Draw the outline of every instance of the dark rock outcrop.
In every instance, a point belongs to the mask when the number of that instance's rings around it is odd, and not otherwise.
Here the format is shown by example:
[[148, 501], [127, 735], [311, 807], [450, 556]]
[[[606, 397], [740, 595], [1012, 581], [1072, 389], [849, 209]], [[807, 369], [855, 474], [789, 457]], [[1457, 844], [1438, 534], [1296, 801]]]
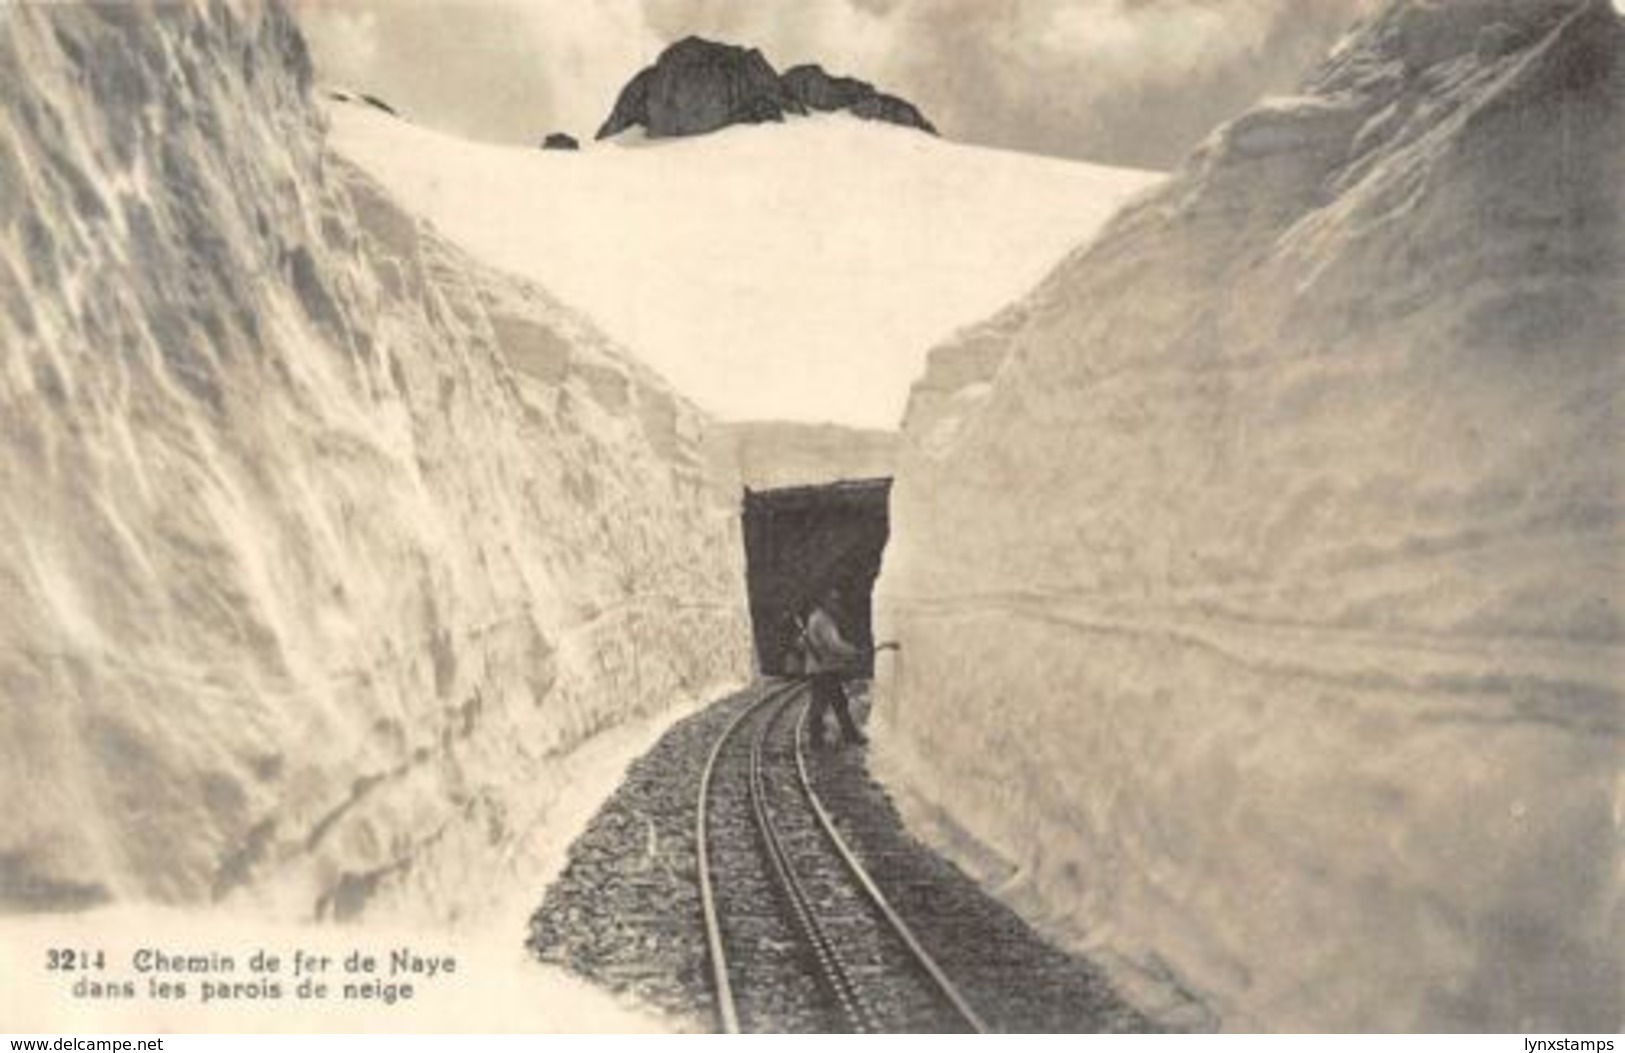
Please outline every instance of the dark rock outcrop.
[[399, 112], [391, 105], [383, 100], [372, 94], [362, 93], [360, 97], [362, 101], [376, 109], [394, 116], [400, 116]]
[[377, 96], [365, 93], [359, 93], [338, 89], [331, 89], [326, 92], [327, 97], [336, 101], [368, 106], [395, 117], [401, 116], [398, 110], [388, 103]]
[[610, 115], [596, 135], [601, 140], [635, 127], [643, 127], [652, 139], [702, 134], [735, 124], [781, 122], [789, 115], [803, 115], [811, 111], [847, 111], [863, 119], [883, 121], [935, 133], [935, 128], [916, 107], [902, 99], [877, 91], [873, 85], [858, 79], [831, 75], [816, 64], [798, 65], [780, 76], [759, 51], [690, 37], [666, 49], [654, 65], [639, 72], [622, 91]]
[[572, 151], [579, 150], [579, 143], [576, 138], [568, 134], [560, 132], [555, 132], [547, 135], [540, 147], [545, 150], [553, 150]]
[[816, 64], [794, 66], [780, 78], [786, 91], [807, 108], [827, 112], [846, 111], [865, 120], [877, 120], [917, 129], [936, 134], [935, 126], [914, 105], [896, 96], [880, 92], [867, 82], [855, 78], [832, 75]]
[[702, 134], [735, 124], [782, 121], [787, 113], [804, 114], [804, 108], [785, 91], [776, 72], [759, 51], [689, 37], [667, 48], [654, 65], [640, 72], [623, 90], [611, 114], [597, 134], [601, 140], [634, 126], [643, 126], [651, 137], [660, 138]]
[[358, 106], [370, 106], [377, 111], [381, 111], [393, 117], [400, 117], [400, 111], [386, 102], [373, 94], [368, 94], [363, 91], [345, 91], [339, 88], [328, 89], [327, 97], [336, 102], [352, 102]]
[[881, 92], [853, 104], [848, 110], [854, 115], [866, 120], [880, 121], [918, 129], [934, 135], [937, 130], [914, 105], [898, 97]]
[[845, 109], [876, 95], [876, 89], [869, 83], [855, 78], [833, 76], [817, 64], [807, 64], [794, 67], [783, 74], [781, 81], [787, 91], [800, 102], [809, 108], [827, 112]]

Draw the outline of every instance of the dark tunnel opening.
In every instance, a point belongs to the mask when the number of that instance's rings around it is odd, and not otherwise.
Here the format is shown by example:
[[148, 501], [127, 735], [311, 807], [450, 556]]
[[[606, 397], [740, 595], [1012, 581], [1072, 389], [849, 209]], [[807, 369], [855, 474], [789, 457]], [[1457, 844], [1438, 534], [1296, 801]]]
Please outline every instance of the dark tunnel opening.
[[[801, 672], [797, 617], [805, 617], [811, 604], [833, 585], [842, 591], [842, 609], [834, 612], [846, 637], [865, 650], [873, 646], [871, 597], [889, 535], [890, 477], [756, 491], [745, 489], [743, 519], [749, 601], [758, 668], [763, 675], [794, 675]], [[872, 677], [873, 656], [864, 658], [857, 673]]]

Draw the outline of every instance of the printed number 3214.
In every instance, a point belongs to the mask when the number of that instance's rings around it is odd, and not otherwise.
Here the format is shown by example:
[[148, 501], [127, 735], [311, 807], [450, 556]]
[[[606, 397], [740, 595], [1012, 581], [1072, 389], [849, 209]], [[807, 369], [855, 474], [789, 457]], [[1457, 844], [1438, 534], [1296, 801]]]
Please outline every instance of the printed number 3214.
[[46, 969], [52, 971], [74, 971], [105, 970], [105, 953], [102, 949], [93, 951], [57, 948], [49, 948], [47, 952]]

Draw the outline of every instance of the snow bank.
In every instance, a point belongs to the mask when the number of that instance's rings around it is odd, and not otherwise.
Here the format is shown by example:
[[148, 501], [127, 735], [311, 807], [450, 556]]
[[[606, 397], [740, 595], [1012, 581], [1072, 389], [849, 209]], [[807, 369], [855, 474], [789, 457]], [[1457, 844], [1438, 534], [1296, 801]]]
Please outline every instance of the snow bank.
[[[28, 1032], [302, 1031], [499, 1032], [668, 1031], [688, 1025], [595, 987], [561, 967], [539, 963], [519, 938], [541, 892], [564, 868], [570, 843], [621, 781], [630, 762], [645, 753], [669, 726], [668, 715], [658, 714], [620, 724], [550, 762], [536, 796], [542, 806], [484, 883], [495, 894], [490, 909], [450, 930], [397, 918], [355, 927], [279, 922], [253, 917], [231, 907], [201, 910], [126, 905], [62, 914], [29, 914], [0, 919], [0, 1019], [9, 1030]], [[196, 977], [136, 973], [131, 956], [145, 947], [173, 956], [220, 954], [233, 958], [238, 972], [225, 981], [275, 980], [282, 988], [278, 1001], [251, 994], [204, 1001]], [[331, 986], [325, 1000], [299, 999], [291, 961], [298, 950], [340, 963], [358, 952], [384, 962], [402, 948], [428, 958], [454, 957], [455, 968], [432, 977], [349, 974], [338, 964], [320, 978]], [[104, 954], [105, 971], [69, 973], [41, 969], [51, 950], [66, 947]], [[412, 996], [391, 1002], [344, 997], [342, 984], [372, 978], [414, 986]], [[70, 996], [76, 981], [89, 979], [107, 984], [136, 983], [136, 999]], [[149, 997], [145, 983], [152, 979], [192, 983], [185, 1001], [167, 1002]], [[259, 951], [282, 957], [277, 974], [254, 973], [251, 962]]]
[[1029, 290], [1067, 251], [1096, 230], [1132, 194], [1150, 184], [1153, 175], [965, 146], [839, 113], [798, 119], [789, 125], [733, 127], [702, 137], [651, 142], [632, 133], [569, 153], [474, 144], [422, 129], [362, 105], [332, 105], [336, 146], [465, 248], [500, 268], [535, 279], [587, 314], [704, 407], [732, 420], [774, 419], [894, 428], [926, 348]]
[[1345, 42], [1297, 98], [1271, 102], [1216, 133], [1176, 177], [1057, 269], [1032, 297], [935, 353], [910, 409], [893, 508], [893, 540], [877, 596], [882, 634], [905, 642], [876, 709], [885, 768], [1019, 868], [1005, 894], [1054, 933], [1198, 998], [1229, 1028], [1615, 1030], [1622, 1021], [1620, 822], [1625, 631], [1621, 621], [1621, 303], [1625, 301], [1620, 172], [1625, 169], [1625, 35], [1606, 1], [1396, 3]]
[[850, 428], [831, 424], [808, 424], [791, 422], [755, 421], [723, 424], [713, 429], [716, 438], [709, 456], [719, 459], [715, 470], [720, 474], [737, 474], [744, 485], [756, 489], [823, 484], [837, 481], [890, 476], [894, 470], [899, 435], [894, 431]]
[[476, 915], [526, 858], [520, 848], [566, 789], [560, 761], [595, 732], [749, 675], [735, 481], [707, 476], [705, 417], [540, 288], [492, 271], [443, 241], [350, 164], [327, 154], [302, 41], [278, 4], [28, 5], [0, 20], [0, 766], [0, 908], [51, 911], [118, 901], [255, 906], [289, 918], [397, 917], [425, 924]]

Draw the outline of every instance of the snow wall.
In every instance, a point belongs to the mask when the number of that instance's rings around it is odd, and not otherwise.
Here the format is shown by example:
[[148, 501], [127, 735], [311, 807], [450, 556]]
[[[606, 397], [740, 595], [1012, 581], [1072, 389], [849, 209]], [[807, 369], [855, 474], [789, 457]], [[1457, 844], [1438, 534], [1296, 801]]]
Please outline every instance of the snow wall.
[[896, 432], [853, 428], [839, 425], [768, 421], [729, 422], [713, 429], [714, 439], [710, 456], [723, 458], [716, 470], [726, 475], [737, 474], [746, 488], [761, 489], [827, 484], [842, 480], [888, 477], [894, 472], [898, 436]]
[[1620, 816], [1625, 813], [1622, 738], [1621, 414], [1625, 33], [1608, 2], [1457, 1], [1389, 5], [1350, 35], [1296, 97], [1269, 101], [1215, 133], [1170, 182], [1129, 208], [1022, 303], [935, 353], [910, 409], [893, 504], [894, 531], [877, 597], [881, 635], [905, 646], [882, 680], [876, 719], [886, 777], [947, 814], [946, 847], [967, 834], [1011, 865], [1004, 895], [1051, 932], [1207, 1008], [1197, 1026], [1286, 1029], [1616, 1030], [1622, 1021]]
[[69, 909], [117, 899], [193, 903], [233, 899], [288, 917], [453, 919], [476, 911], [510, 878], [524, 879], [523, 837], [558, 792], [553, 762], [596, 730], [750, 676], [736, 482], [706, 477], [704, 418], [543, 291], [475, 264], [402, 211], [360, 172], [326, 153], [305, 50], [289, 15], [274, 3], [193, 5], [25, 5], [0, 15], [0, 793], [0, 911]]

